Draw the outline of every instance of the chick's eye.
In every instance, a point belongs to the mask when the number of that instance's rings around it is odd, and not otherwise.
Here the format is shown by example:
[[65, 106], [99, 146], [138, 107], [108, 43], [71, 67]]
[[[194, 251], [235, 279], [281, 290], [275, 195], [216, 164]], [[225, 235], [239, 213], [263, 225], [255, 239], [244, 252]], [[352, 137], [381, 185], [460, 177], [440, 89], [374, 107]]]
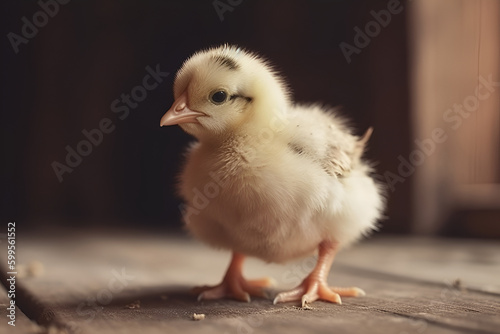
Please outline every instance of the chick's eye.
[[216, 91], [212, 93], [211, 92], [210, 99], [214, 104], [221, 104], [226, 101], [227, 97], [227, 93], [226, 92], [221, 90], [222, 91]]

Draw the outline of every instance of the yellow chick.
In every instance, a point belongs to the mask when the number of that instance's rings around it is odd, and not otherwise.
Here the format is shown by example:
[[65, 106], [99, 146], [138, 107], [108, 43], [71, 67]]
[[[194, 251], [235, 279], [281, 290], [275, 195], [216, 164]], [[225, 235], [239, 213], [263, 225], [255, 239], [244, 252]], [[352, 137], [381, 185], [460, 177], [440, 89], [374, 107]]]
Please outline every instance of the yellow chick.
[[371, 133], [370, 128], [362, 138], [354, 136], [344, 120], [333, 112], [318, 105], [300, 105], [292, 103], [289, 92], [282, 78], [259, 56], [234, 46], [223, 46], [198, 52], [185, 61], [174, 82], [174, 103], [161, 119], [160, 126], [179, 124], [184, 131], [198, 139], [188, 150], [180, 178], [179, 191], [186, 204], [183, 215], [186, 226], [195, 237], [214, 247], [231, 250], [234, 256], [220, 285], [199, 288], [199, 300], [230, 297], [249, 302], [251, 296], [265, 296], [264, 290], [270, 283], [270, 279], [246, 280], [241, 273], [245, 256], [253, 256], [269, 262], [279, 263], [313, 254], [317, 249], [318, 257], [316, 267], [294, 290], [278, 293], [273, 302], [301, 301], [302, 306], [319, 299], [341, 304], [341, 296], [364, 296], [362, 289], [333, 287], [327, 286], [327, 277], [336, 253], [376, 228], [377, 221], [381, 218], [384, 204], [380, 188], [369, 175], [371, 168], [361, 158], [366, 143]]

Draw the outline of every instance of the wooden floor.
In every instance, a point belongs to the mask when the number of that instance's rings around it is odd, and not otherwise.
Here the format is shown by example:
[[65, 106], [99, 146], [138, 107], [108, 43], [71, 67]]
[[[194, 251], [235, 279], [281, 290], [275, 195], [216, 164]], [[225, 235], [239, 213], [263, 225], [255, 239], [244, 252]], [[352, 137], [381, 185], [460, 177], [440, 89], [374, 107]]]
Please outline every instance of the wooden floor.
[[[368, 295], [357, 298], [344, 298], [342, 306], [317, 301], [308, 309], [302, 309], [293, 303], [274, 305], [268, 299], [255, 299], [248, 303], [226, 300], [198, 302], [189, 291], [192, 286], [218, 283], [227, 267], [229, 253], [210, 249], [188, 238], [159, 233], [153, 234], [73, 231], [50, 236], [18, 234], [17, 244], [18, 274], [16, 285], [16, 328], [7, 324], [6, 309], [8, 300], [3, 286], [0, 295], [0, 333], [7, 333], [218, 333], [389, 333], [500, 333], [500, 242], [482, 241], [385, 237], [374, 237], [340, 253], [333, 266], [328, 282], [333, 285], [356, 286], [364, 289]], [[250, 258], [245, 264], [245, 275], [250, 279], [269, 275], [277, 281], [272, 293], [297, 285], [314, 265], [314, 258], [307, 258], [284, 265], [267, 264]], [[1, 276], [5, 280], [5, 240], [2, 240]], [[193, 313], [206, 315], [204, 320], [194, 321]]]

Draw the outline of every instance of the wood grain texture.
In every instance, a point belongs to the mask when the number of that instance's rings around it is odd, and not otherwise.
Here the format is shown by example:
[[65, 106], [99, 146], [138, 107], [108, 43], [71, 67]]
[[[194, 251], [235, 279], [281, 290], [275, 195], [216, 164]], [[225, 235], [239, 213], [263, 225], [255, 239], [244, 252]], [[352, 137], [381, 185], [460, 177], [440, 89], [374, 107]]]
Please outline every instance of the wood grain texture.
[[[334, 263], [329, 279], [331, 285], [362, 287], [368, 295], [360, 298], [344, 298], [341, 306], [316, 301], [310, 310], [303, 310], [293, 303], [274, 305], [268, 299], [255, 299], [248, 303], [226, 300], [197, 302], [189, 290], [195, 285], [216, 284], [221, 278], [229, 260], [229, 253], [214, 250], [182, 236], [156, 234], [93, 232], [73, 232], [50, 236], [27, 236], [19, 239], [19, 255], [25, 262], [40, 261], [44, 266], [44, 275], [35, 277], [20, 278], [17, 286], [39, 303], [29, 310], [45, 325], [55, 324], [70, 333], [271, 333], [279, 332], [296, 333], [330, 333], [334, 331], [347, 333], [499, 333], [500, 322], [500, 245], [481, 241], [398, 238], [374, 238], [341, 253]], [[255, 259], [248, 259], [243, 272], [248, 278], [273, 277], [277, 284], [270, 294], [297, 285], [314, 265], [314, 258], [307, 258], [285, 265], [267, 264]], [[192, 321], [193, 313], [206, 315], [205, 320]]]

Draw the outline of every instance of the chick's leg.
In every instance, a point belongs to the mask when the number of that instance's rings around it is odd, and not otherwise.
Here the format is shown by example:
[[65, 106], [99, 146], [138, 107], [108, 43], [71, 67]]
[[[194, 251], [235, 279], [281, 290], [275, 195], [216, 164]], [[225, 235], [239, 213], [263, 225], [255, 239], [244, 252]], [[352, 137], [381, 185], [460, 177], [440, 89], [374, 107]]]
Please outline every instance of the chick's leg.
[[302, 282], [299, 286], [289, 291], [279, 293], [274, 300], [274, 304], [282, 302], [297, 301], [301, 301], [303, 308], [307, 303], [311, 303], [316, 300], [323, 300], [335, 303], [341, 304], [341, 296], [361, 296], [365, 294], [363, 290], [355, 287], [344, 288], [336, 287], [329, 287], [327, 284], [327, 278], [337, 250], [337, 244], [328, 241], [324, 241], [319, 246], [319, 251], [317, 264], [313, 270]]
[[272, 285], [272, 280], [267, 278], [254, 280], [246, 280], [242, 274], [242, 267], [245, 256], [239, 253], [234, 252], [230, 264], [224, 277], [221, 283], [215, 286], [206, 286], [193, 289], [194, 292], [199, 294], [198, 296], [198, 300], [209, 299], [218, 299], [226, 297], [231, 297], [243, 301], [250, 302], [250, 296], [267, 297], [264, 288]]

